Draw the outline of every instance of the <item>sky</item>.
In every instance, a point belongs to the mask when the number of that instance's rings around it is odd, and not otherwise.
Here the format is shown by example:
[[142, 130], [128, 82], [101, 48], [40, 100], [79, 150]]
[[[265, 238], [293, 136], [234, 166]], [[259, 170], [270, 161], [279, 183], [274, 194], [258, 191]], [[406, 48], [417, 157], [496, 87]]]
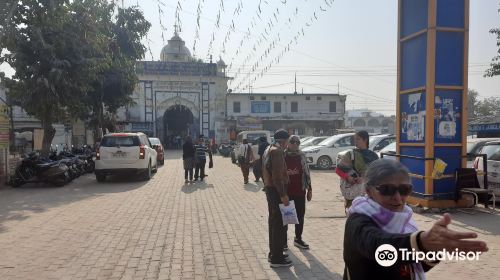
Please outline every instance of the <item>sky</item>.
[[[123, 0], [125, 7], [138, 5], [153, 26], [144, 42], [148, 49], [145, 60], [159, 60], [161, 49], [174, 32], [174, 24], [180, 25], [180, 35], [193, 55], [208, 62], [210, 53], [214, 62], [221, 58], [229, 65], [228, 75], [235, 78], [228, 86], [235, 92], [278, 93], [290, 93], [294, 91], [295, 73], [297, 77], [297, 91], [307, 93], [338, 93], [347, 95], [347, 109], [367, 108], [388, 115], [395, 114], [397, 58], [397, 0], [231, 0]], [[470, 0], [469, 75], [469, 88], [477, 90], [482, 98], [500, 95], [500, 75], [494, 78], [482, 77], [491, 60], [497, 54], [496, 37], [488, 32], [491, 28], [500, 27], [500, 0]], [[12, 75], [9, 68], [1, 64], [0, 70]], [[271, 62], [265, 73], [261, 72]], [[199, 25], [197, 23], [199, 5]]]

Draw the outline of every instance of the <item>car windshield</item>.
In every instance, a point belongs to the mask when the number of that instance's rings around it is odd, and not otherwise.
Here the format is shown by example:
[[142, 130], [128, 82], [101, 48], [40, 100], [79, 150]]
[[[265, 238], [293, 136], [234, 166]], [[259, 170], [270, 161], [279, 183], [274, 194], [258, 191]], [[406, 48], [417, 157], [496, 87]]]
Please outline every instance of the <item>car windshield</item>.
[[322, 146], [330, 146], [335, 145], [333, 144], [342, 138], [346, 136], [344, 135], [335, 135], [337, 136], [333, 136], [324, 140], [317, 145]]
[[103, 138], [100, 145], [102, 147], [123, 147], [140, 146], [140, 142], [138, 137], [136, 136], [109, 136], [107, 137], [103, 137]]
[[496, 144], [496, 145], [485, 145], [481, 151], [482, 154], [486, 154], [488, 160], [500, 161], [500, 144]]
[[388, 145], [380, 151], [381, 153], [394, 152], [396, 151], [396, 144], [398, 143], [394, 142]]
[[159, 139], [157, 138], [149, 138], [150, 141], [152, 145], [161, 145], [161, 143]]
[[488, 140], [483, 140], [485, 141], [477, 141], [469, 143], [467, 143], [467, 153], [476, 154], [478, 153], [487, 141]]
[[267, 140], [267, 135], [264, 133], [253, 133], [251, 134], [247, 134], [247, 138], [248, 142], [254, 145], [255, 144], [258, 142], [258, 138], [262, 137], [266, 137]]
[[316, 137], [312, 137], [312, 138], [307, 139], [302, 142], [301, 141], [301, 145], [307, 145], [313, 142], [313, 140], [317, 139]]
[[377, 136], [370, 136], [369, 139], [369, 150], [373, 150], [376, 145], [382, 140], [388, 136], [384, 135], [379, 135]]

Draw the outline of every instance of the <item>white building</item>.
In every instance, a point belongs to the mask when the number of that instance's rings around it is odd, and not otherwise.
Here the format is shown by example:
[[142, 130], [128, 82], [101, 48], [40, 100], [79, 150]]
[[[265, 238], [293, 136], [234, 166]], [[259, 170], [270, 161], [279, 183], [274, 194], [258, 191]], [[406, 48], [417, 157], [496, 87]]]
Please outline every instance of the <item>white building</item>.
[[227, 86], [228, 78], [225, 73], [226, 64], [221, 60], [216, 63], [205, 63], [194, 59], [183, 41], [176, 32], [161, 51], [161, 61], [137, 61], [137, 73], [139, 81], [132, 97], [136, 104], [132, 107], [119, 109], [118, 114], [119, 125], [118, 130], [129, 131], [142, 131], [149, 135], [158, 137], [165, 143], [173, 137], [189, 135], [196, 138], [200, 133], [211, 138], [215, 137], [220, 142], [220, 136], [216, 132], [224, 122]]
[[370, 133], [388, 133], [395, 134], [395, 125], [396, 121], [395, 116], [386, 117], [382, 114], [374, 112], [368, 109], [358, 109], [356, 110], [351, 110], [347, 111], [346, 127], [354, 129], [358, 131], [361, 130], [365, 130]]
[[274, 131], [280, 128], [284, 128], [295, 134], [302, 135], [333, 135], [337, 129], [344, 128], [344, 120], [346, 96], [337, 94], [278, 94], [256, 93], [249, 94], [235, 93], [227, 94], [227, 121], [226, 126], [238, 130], [261, 129]]

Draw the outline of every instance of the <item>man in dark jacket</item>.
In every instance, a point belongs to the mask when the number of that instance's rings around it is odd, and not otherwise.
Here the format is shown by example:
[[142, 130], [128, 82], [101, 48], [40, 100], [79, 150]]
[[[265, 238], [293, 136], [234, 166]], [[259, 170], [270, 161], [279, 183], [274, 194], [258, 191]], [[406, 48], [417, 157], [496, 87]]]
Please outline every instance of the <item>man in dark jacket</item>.
[[289, 182], [285, 160], [284, 150], [288, 142], [289, 134], [285, 130], [281, 129], [275, 132], [274, 137], [277, 143], [269, 146], [265, 151], [262, 158], [263, 164], [263, 178], [266, 192], [269, 214], [268, 224], [269, 222], [269, 240], [270, 252], [268, 258], [272, 268], [283, 267], [288, 267], [292, 265], [291, 261], [287, 259], [283, 252], [284, 247], [286, 243], [286, 229], [283, 224], [282, 215], [279, 206], [282, 202], [285, 206], [289, 206], [289, 199], [287, 193], [287, 186]]
[[189, 181], [193, 181], [193, 175], [195, 151], [194, 145], [190, 136], [187, 136], [185, 142], [183, 146], [183, 163], [185, 171], [185, 183], [188, 183], [188, 174], [189, 176]]

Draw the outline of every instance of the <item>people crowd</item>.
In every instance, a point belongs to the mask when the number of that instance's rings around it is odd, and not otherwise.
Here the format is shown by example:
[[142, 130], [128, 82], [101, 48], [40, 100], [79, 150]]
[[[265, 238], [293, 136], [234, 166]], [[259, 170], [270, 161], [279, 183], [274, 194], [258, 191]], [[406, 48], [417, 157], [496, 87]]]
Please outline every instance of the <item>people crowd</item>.
[[[408, 169], [398, 161], [389, 159], [379, 159], [376, 153], [368, 149], [369, 145], [369, 134], [365, 131], [358, 131], [354, 136], [355, 147], [343, 155], [338, 164], [335, 171], [341, 179], [340, 189], [344, 199], [344, 204], [347, 217], [345, 228], [343, 260], [345, 264], [344, 279], [425, 279], [425, 273], [437, 265], [437, 261], [425, 259], [423, 261], [398, 259], [392, 266], [382, 266], [377, 262], [376, 255], [380, 246], [390, 245], [398, 249], [406, 249], [411, 252], [435, 252], [443, 250], [466, 252], [487, 252], [488, 248], [485, 242], [476, 240], [478, 234], [467, 232], [458, 232], [447, 228], [451, 221], [450, 215], [445, 213], [428, 231], [419, 230], [413, 216], [413, 210], [405, 203], [413, 190]], [[268, 206], [268, 235], [269, 247], [268, 260], [272, 268], [287, 267], [294, 265], [287, 253], [288, 248], [287, 237], [288, 225], [283, 223], [283, 216], [281, 208], [290, 206], [292, 200], [295, 208], [297, 222], [294, 226], [294, 246], [307, 251], [310, 247], [303, 238], [306, 204], [312, 200], [312, 187], [311, 176], [305, 155], [300, 149], [300, 136], [290, 134], [281, 128], [274, 133], [275, 143], [269, 144], [266, 137], [260, 137], [253, 147], [246, 138], [237, 149], [238, 163], [242, 173], [244, 184], [248, 184], [250, 167], [254, 172], [256, 183], [262, 178]], [[209, 158], [209, 168], [213, 167], [212, 153], [201, 136], [196, 146], [188, 136], [183, 146], [183, 155], [185, 174], [185, 182], [193, 182], [193, 168], [195, 181], [204, 179], [207, 154]]]

